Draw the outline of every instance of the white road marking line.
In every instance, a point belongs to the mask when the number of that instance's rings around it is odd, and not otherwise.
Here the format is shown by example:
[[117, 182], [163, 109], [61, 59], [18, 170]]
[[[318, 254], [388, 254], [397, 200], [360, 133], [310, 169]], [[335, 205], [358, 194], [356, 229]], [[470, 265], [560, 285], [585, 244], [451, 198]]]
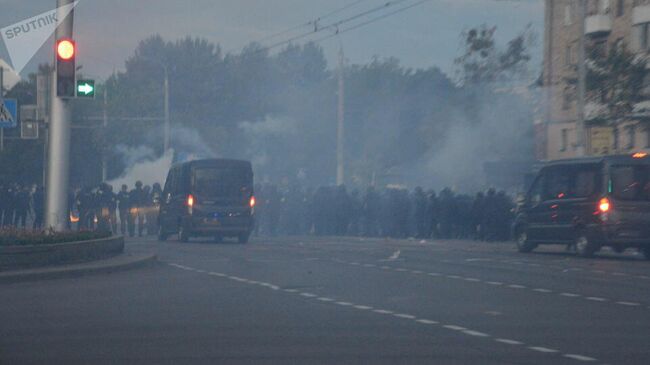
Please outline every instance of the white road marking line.
[[580, 297], [581, 295], [573, 293], [568, 293], [564, 292], [559, 294], [562, 296], [569, 297]]
[[412, 270], [411, 273], [416, 274], [423, 274], [423, 272], [419, 270]]
[[368, 267], [368, 268], [376, 266], [373, 264], [363, 264], [364, 267]]
[[627, 276], [627, 274], [619, 272], [615, 272], [611, 274], [614, 276]]
[[607, 301], [607, 299], [599, 297], [586, 297], [588, 298], [584, 298], [588, 300], [595, 301], [603, 302]]
[[441, 274], [440, 273], [430, 272], [431, 273], [427, 273], [427, 275], [435, 277], [441, 276]]
[[407, 269], [402, 268], [396, 268], [395, 271], [403, 272], [408, 270], [405, 270]]
[[398, 259], [401, 253], [401, 250], [398, 250], [394, 252], [387, 260], [391, 261], [396, 260]]
[[360, 263], [354, 262], [352, 262], [348, 264], [352, 265], [360, 265]]
[[393, 314], [394, 312], [389, 310], [379, 309], [374, 309], [373, 312], [381, 314]]
[[631, 302], [621, 301], [617, 301], [616, 304], [628, 306], [639, 306], [642, 304], [635, 302]]
[[399, 313], [394, 313], [393, 316], [400, 318], [411, 319], [415, 319], [416, 317], [412, 315]]
[[552, 290], [540, 288], [537, 288], [532, 290], [538, 292], [543, 293], [551, 293], [552, 291]]
[[508, 287], [518, 289], [522, 289], [526, 288], [526, 286], [515, 284], [510, 284], [512, 285], [508, 285]]
[[560, 352], [557, 350], [544, 347], [536, 346], [532, 346], [527, 348], [529, 348], [529, 349], [540, 352], [547, 353], [555, 353]]
[[513, 345], [523, 345], [523, 343], [522, 342], [508, 339], [504, 339], [501, 338], [497, 339], [495, 341], [506, 344]]
[[645, 275], [640, 275], [638, 276], [637, 277], [637, 278], [644, 279], [650, 279], [650, 277]]
[[447, 275], [448, 278], [453, 279], [462, 279], [462, 277], [457, 275]]
[[[280, 290], [280, 287], [272, 284], [214, 272], [209, 272], [176, 264], [171, 263], [168, 265], [181, 269], [215, 276], [224, 277], [229, 279], [254, 285], [261, 285], [276, 290]], [[412, 315], [401, 313], [395, 313], [391, 311], [382, 309], [373, 309], [372, 307], [363, 305], [355, 305], [349, 302], [339, 301], [336, 304], [344, 306], [354, 306], [354, 308], [364, 310], [371, 310], [376, 313], [383, 314], [391, 314], [397, 318], [412, 319], [419, 323], [431, 325], [439, 324], [439, 322], [426, 319], [417, 319]], [[483, 337], [490, 337], [490, 335], [485, 333], [454, 325], [443, 325], [444, 328], [461, 332], [470, 336]], [[587, 356], [574, 354], [564, 354], [561, 356], [580, 361], [598, 361], [595, 359]], [[554, 349], [538, 346], [530, 346], [530, 350], [546, 353], [556, 353], [560, 351]], [[499, 338], [494, 340], [503, 344], [515, 345], [523, 345], [523, 343], [518, 341], [507, 339]], [[640, 303], [619, 301], [617, 304], [632, 306], [640, 306]], [[316, 294], [301, 291], [299, 295], [310, 298], [317, 297]], [[473, 278], [464, 278], [459, 276], [451, 275], [447, 277], [462, 279], [472, 281], [481, 280]], [[325, 302], [333, 302], [334, 299], [326, 297], [318, 297], [317, 300]], [[608, 299], [597, 297], [586, 297], [586, 299], [596, 301], [605, 301]], [[561, 293], [562, 296], [579, 297], [579, 294], [569, 293]], [[289, 293], [297, 293], [298, 289], [281, 289]], [[508, 286], [516, 288], [525, 288], [525, 286], [513, 284]], [[550, 290], [537, 288], [532, 290], [543, 292], [550, 292]], [[497, 285], [503, 285], [503, 283], [497, 282], [487, 282], [488, 284]], [[438, 273], [427, 273], [436, 277]], [[420, 271], [414, 270], [413, 273], [423, 273]]]
[[471, 330], [464, 330], [466, 331], [462, 331], [462, 333], [473, 336], [480, 337], [489, 337], [489, 335], [485, 333], [477, 331]]
[[563, 356], [567, 358], [568, 358], [581, 361], [589, 362], [598, 361], [594, 358], [593, 358], [581, 355], [575, 354], [564, 354]]
[[443, 327], [449, 329], [457, 331], [461, 331], [468, 330], [465, 328], [460, 326], [452, 325], [443, 325]]
[[606, 273], [605, 271], [601, 270], [591, 270], [592, 273], [598, 273], [602, 274]]
[[470, 282], [481, 282], [481, 280], [476, 278], [466, 278], [463, 280]]
[[504, 284], [502, 282], [492, 281], [487, 281], [486, 283], [490, 285], [494, 285], [499, 286]]
[[381, 269], [387, 270], [391, 270], [392, 268], [388, 266], [381, 266]]

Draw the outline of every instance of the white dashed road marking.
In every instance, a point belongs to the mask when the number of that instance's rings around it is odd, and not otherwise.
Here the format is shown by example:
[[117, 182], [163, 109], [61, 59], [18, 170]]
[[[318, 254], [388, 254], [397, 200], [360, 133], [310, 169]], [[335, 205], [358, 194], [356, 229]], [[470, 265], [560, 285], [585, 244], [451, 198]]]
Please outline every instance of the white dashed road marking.
[[[414, 315], [403, 313], [397, 313], [393, 311], [385, 309], [374, 309], [370, 306], [343, 301], [334, 301], [334, 299], [306, 292], [301, 292], [296, 289], [281, 289], [279, 286], [268, 283], [242, 278], [221, 273], [204, 271], [172, 263], [166, 263], [170, 266], [183, 270], [195, 272], [223, 278], [251, 285], [265, 287], [277, 291], [281, 290], [287, 293], [297, 294], [303, 297], [324, 302], [331, 302], [341, 306], [382, 314], [388, 314], [401, 319], [411, 320], [417, 323], [425, 325], [440, 325], [440, 322], [434, 320], [422, 318], [418, 318]], [[448, 324], [440, 327], [470, 336], [482, 338], [488, 338], [492, 337], [490, 334], [456, 325]], [[579, 361], [598, 361], [594, 358], [577, 354], [562, 354], [563, 357]], [[528, 346], [530, 350], [543, 353], [559, 353], [559, 350], [538, 346]], [[500, 343], [510, 345], [524, 345], [524, 343], [516, 340], [501, 338], [497, 338], [493, 341]], [[637, 303], [627, 302], [618, 302], [619, 304], [626, 303], [625, 305], [641, 305]]]

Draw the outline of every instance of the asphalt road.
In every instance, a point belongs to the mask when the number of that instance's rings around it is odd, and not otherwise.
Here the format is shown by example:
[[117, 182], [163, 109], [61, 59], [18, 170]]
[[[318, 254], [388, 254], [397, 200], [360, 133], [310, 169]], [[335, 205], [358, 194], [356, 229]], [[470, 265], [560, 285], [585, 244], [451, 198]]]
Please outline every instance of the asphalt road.
[[532, 254], [516, 254], [512, 244], [457, 241], [405, 241], [347, 238], [258, 238], [249, 244], [169, 241], [164, 243], [146, 240], [128, 242], [130, 250], [157, 251], [160, 262], [153, 266], [130, 271], [68, 279], [0, 285], [0, 364], [44, 363], [71, 364], [166, 363], [253, 364], [650, 364], [650, 264], [636, 255], [605, 254], [593, 259], [579, 259], [557, 248], [544, 248]]

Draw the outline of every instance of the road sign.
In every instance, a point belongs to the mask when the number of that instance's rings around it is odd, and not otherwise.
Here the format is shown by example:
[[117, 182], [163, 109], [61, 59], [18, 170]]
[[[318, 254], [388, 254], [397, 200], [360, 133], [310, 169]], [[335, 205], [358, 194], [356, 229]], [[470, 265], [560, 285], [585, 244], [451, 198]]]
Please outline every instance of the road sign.
[[86, 98], [94, 98], [95, 96], [95, 81], [93, 80], [77, 80], [76, 89], [76, 95], [77, 97]]
[[16, 99], [4, 99], [4, 101], [0, 103], [0, 128], [13, 128], [17, 126], [17, 116], [18, 104]]

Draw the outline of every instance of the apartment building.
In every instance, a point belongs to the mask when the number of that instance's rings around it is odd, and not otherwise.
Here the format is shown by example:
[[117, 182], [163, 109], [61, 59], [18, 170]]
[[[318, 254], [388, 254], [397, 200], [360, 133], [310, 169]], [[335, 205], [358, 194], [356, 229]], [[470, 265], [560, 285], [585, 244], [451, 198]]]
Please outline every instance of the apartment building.
[[[544, 88], [544, 116], [536, 124], [537, 159], [550, 160], [574, 157], [578, 154], [577, 141], [578, 100], [577, 85], [577, 63], [579, 55], [581, 0], [545, 0], [544, 59], [542, 81]], [[584, 21], [585, 44], [589, 54], [604, 57], [616, 47], [621, 47], [635, 54], [638, 60], [645, 59], [650, 49], [650, 0], [586, 0], [586, 11]], [[624, 153], [641, 150], [650, 150], [650, 78], [644, 76], [642, 94], [649, 101], [635, 101], [632, 109], [622, 113], [612, 113], [605, 110], [606, 106], [600, 103], [588, 92], [585, 102], [585, 123], [584, 127], [585, 151], [586, 155], [598, 155]]]

